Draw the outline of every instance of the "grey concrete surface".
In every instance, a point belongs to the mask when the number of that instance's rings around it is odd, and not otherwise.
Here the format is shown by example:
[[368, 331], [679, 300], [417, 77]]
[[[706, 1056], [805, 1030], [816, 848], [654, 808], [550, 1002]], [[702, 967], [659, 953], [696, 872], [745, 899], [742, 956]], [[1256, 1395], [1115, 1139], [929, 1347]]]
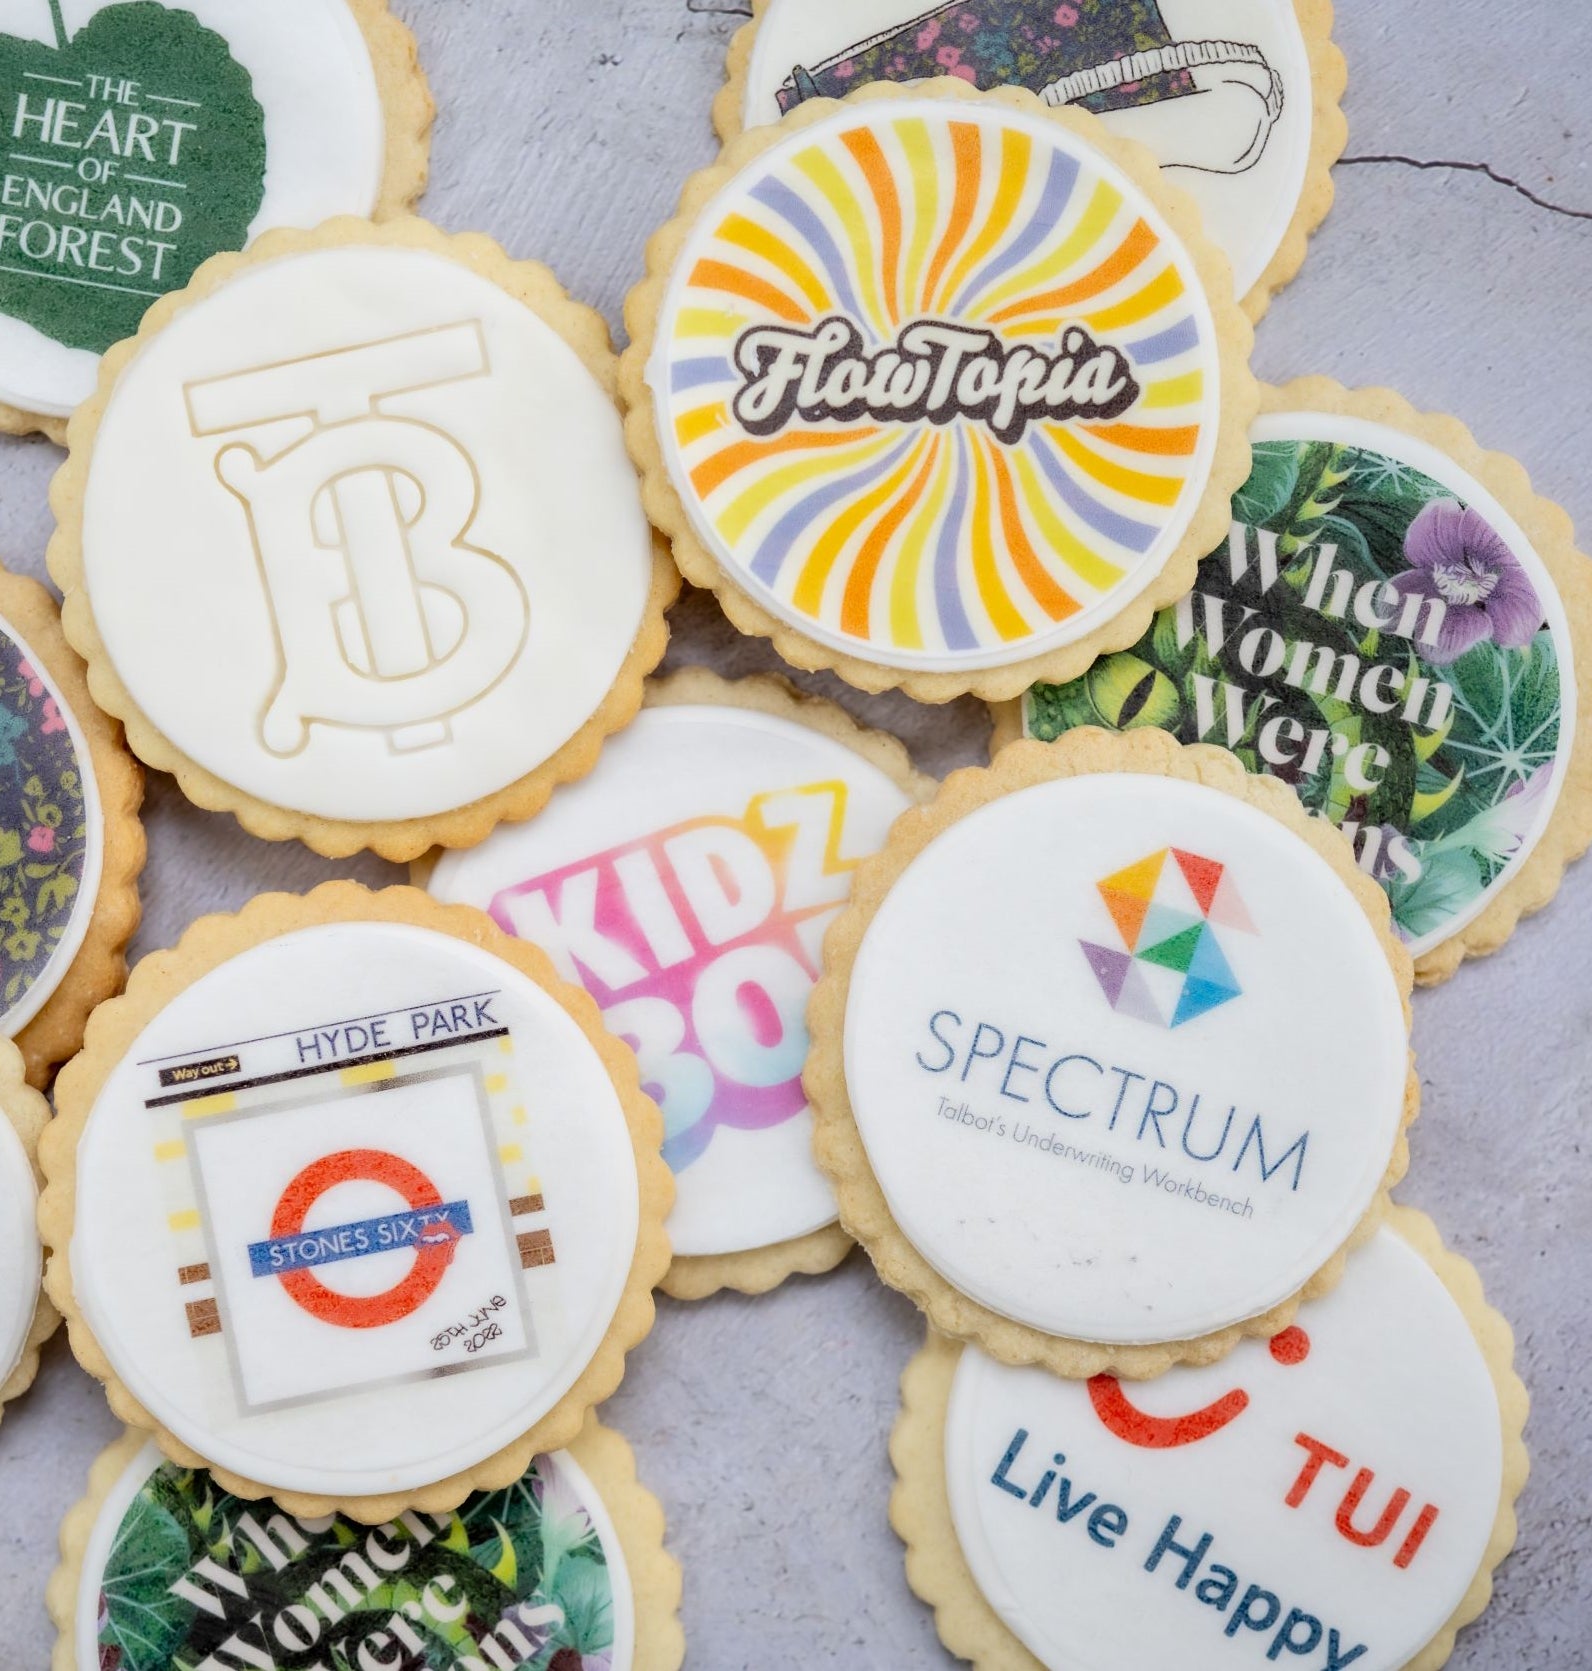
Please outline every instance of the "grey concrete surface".
[[[1391, 383], [1419, 405], [1460, 413], [1485, 442], [1524, 459], [1540, 489], [1592, 523], [1592, 327], [1592, 123], [1585, 99], [1592, 10], [1551, 0], [1341, 0], [1338, 36], [1352, 67], [1350, 163], [1338, 172], [1338, 203], [1303, 273], [1260, 329], [1256, 367], [1272, 379], [1319, 370], [1352, 383]], [[659, 1322], [605, 1413], [637, 1446], [644, 1477], [669, 1510], [671, 1545], [684, 1566], [688, 1664], [703, 1671], [905, 1671], [951, 1664], [910, 1592], [885, 1515], [897, 1375], [920, 1337], [916, 1313], [857, 1256], [829, 1279], [795, 1281], [768, 1297], [661, 1305]], [[1592, 1666], [1592, 1566], [1586, 1555], [1592, 1424], [1586, 1353], [1592, 1290], [1592, 1175], [1584, 1123], [1592, 1032], [1592, 865], [1500, 953], [1415, 1003], [1425, 1102], [1402, 1198], [1431, 1212], [1517, 1327], [1520, 1367], [1533, 1393], [1533, 1478], [1521, 1505], [1521, 1538], [1486, 1616], [1461, 1638], [1452, 1666], [1530, 1671]], [[395, 0], [417, 33], [440, 107], [427, 212], [450, 230], [486, 229], [519, 255], [540, 257], [616, 324], [648, 233], [671, 209], [683, 176], [714, 153], [706, 112], [739, 11], [731, 0]], [[116, 1424], [59, 1337], [36, 1386], [0, 1430], [0, 1669], [40, 1671], [53, 1638], [41, 1604], [58, 1522]], [[337, 866], [244, 836], [229, 819], [197, 812], [157, 778], [147, 807], [152, 854], [139, 952], [170, 944], [192, 917], [272, 887], [305, 888], [332, 873], [382, 880], [377, 862]], [[805, 681], [907, 739], [922, 767], [937, 773], [982, 758], [988, 727], [976, 703], [929, 711], [898, 698], [867, 700], [822, 678]], [[0, 552], [7, 564], [42, 576], [54, 447], [0, 441]], [[776, 666], [766, 646], [737, 639], [707, 599], [690, 597], [676, 611], [671, 663], [704, 661], [731, 672]]]

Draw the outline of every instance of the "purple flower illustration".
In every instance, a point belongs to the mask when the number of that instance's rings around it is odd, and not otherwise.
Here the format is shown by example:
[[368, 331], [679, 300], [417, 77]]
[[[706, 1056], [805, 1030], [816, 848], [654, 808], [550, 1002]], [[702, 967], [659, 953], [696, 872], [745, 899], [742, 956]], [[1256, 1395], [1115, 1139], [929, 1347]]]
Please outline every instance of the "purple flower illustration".
[[1436, 643], [1423, 646], [1426, 657], [1437, 665], [1448, 665], [1476, 645], [1490, 639], [1502, 648], [1527, 647], [1545, 620], [1543, 608], [1528, 577], [1504, 541], [1479, 512], [1448, 499], [1429, 502], [1414, 519], [1405, 535], [1404, 552], [1412, 567], [1390, 582], [1398, 596], [1439, 600], [1445, 607]]

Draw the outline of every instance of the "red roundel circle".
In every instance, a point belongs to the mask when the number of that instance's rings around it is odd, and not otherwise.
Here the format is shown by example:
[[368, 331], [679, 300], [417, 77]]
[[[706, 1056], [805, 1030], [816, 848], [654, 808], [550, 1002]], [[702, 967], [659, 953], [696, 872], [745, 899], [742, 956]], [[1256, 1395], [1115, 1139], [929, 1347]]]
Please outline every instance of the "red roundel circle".
[[[326, 1286], [309, 1269], [281, 1273], [279, 1279], [290, 1298], [312, 1315], [332, 1325], [350, 1329], [378, 1328], [399, 1320], [416, 1311], [436, 1291], [453, 1257], [457, 1235], [453, 1233], [436, 1242], [417, 1245], [413, 1267], [399, 1283], [377, 1294], [362, 1296], [342, 1294]], [[414, 1165], [389, 1152], [371, 1149], [353, 1149], [336, 1152], [308, 1165], [289, 1182], [276, 1207], [271, 1224], [272, 1238], [292, 1237], [302, 1232], [309, 1212], [316, 1201], [336, 1185], [352, 1181], [373, 1181], [394, 1190], [415, 1210], [442, 1206], [442, 1197], [430, 1179]], [[453, 1227], [438, 1225], [439, 1232]]]

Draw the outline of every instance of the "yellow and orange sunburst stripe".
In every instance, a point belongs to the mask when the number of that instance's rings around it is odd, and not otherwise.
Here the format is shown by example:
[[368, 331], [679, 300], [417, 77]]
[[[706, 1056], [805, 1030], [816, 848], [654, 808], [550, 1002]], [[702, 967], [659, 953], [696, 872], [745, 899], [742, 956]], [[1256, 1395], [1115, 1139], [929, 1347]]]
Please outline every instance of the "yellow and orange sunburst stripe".
[[[763, 155], [693, 246], [686, 284], [670, 317], [671, 361], [689, 362], [671, 415], [687, 483], [731, 555], [799, 613], [848, 636], [914, 651], [1014, 642], [1074, 615], [1121, 581], [1135, 559], [1113, 531], [1152, 529], [1182, 501], [1203, 431], [1208, 383], [1200, 355], [1177, 346], [1194, 306], [1183, 270], [1127, 187], [1084, 159], [1053, 222], [1037, 228], [1050, 150], [1034, 127], [997, 112], [935, 114], [918, 107], [827, 123]], [[1156, 364], [1138, 368], [1141, 394], [1130, 412], [1106, 423], [1035, 424], [1015, 447], [963, 419], [910, 440], [911, 425], [799, 423], [768, 437], [748, 436], [732, 418], [734, 342], [749, 325], [786, 324], [807, 330], [834, 313], [854, 316], [869, 350], [888, 344], [911, 319], [949, 316], [1038, 344], [1077, 322], [1101, 340], [1173, 342]]]

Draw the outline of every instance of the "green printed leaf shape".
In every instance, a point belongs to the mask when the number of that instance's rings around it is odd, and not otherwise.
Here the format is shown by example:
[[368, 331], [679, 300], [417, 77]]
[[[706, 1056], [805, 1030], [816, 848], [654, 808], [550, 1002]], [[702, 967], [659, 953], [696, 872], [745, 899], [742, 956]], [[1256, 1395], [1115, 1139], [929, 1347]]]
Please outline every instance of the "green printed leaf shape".
[[1423, 768], [1421, 788], [1429, 791], [1463, 773], [1461, 788], [1421, 824], [1422, 837], [1450, 835], [1495, 806], [1544, 767], [1551, 767], [1558, 752], [1561, 723], [1561, 672], [1551, 633], [1545, 627], [1525, 649], [1507, 650], [1488, 642], [1475, 646], [1442, 671], [1454, 694], [1453, 722], [1443, 743]]
[[1415, 941], [1440, 930], [1469, 908], [1490, 879], [1471, 851], [1458, 849], [1421, 853], [1422, 874], [1413, 881], [1398, 875], [1386, 884], [1395, 923], [1404, 937]]
[[122, 1671], [139, 1671], [169, 1665], [185, 1637], [194, 1611], [192, 1605], [171, 1593], [170, 1587], [204, 1551], [195, 1550], [189, 1533], [161, 1495], [144, 1490], [135, 1497], [116, 1532], [106, 1564], [102, 1587], [100, 1645], [119, 1651]]
[[564, 1611], [564, 1624], [553, 1633], [552, 1645], [571, 1648], [583, 1657], [597, 1655], [611, 1648], [614, 1638], [613, 1600], [611, 1579], [599, 1551], [596, 1560], [589, 1554], [575, 1554], [561, 1562], [548, 1599]]
[[[0, 247], [0, 309], [69, 347], [99, 352], [135, 332], [145, 310], [158, 295], [184, 286], [200, 263], [218, 251], [241, 249], [263, 198], [266, 163], [265, 120], [246, 69], [233, 59], [225, 39], [188, 12], [150, 0], [125, 0], [99, 10], [69, 42], [53, 5], [58, 45], [0, 35], [0, 114], [10, 146], [6, 172], [21, 181], [24, 207], [9, 210], [22, 223]], [[35, 119], [52, 99], [86, 107], [73, 112], [56, 145]], [[90, 77], [139, 83], [136, 101], [123, 105], [90, 95]], [[78, 170], [89, 157], [115, 164], [116, 174], [104, 182], [86, 182]], [[80, 146], [108, 114], [116, 129], [85, 151]], [[48, 206], [27, 198], [29, 183], [53, 194]], [[75, 254], [60, 254], [66, 232]], [[24, 97], [29, 119], [17, 124]]]
[[1235, 520], [1251, 526], [1264, 526], [1288, 506], [1298, 485], [1300, 460], [1298, 447], [1292, 442], [1260, 442], [1253, 447], [1251, 476], [1232, 498], [1232, 513]]

